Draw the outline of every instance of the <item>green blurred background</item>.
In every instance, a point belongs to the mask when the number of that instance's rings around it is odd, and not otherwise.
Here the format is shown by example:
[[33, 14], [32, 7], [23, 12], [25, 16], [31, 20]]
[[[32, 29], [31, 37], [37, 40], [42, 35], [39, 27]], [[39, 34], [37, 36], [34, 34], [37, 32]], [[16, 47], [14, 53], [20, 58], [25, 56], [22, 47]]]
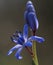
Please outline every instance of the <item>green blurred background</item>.
[[[22, 53], [23, 57], [23, 59], [19, 61], [19, 60], [16, 59], [14, 55], [16, 51], [9, 56], [7, 56], [7, 53], [9, 49], [15, 45], [17, 44], [13, 43], [12, 42], [10, 39], [10, 37], [17, 29], [22, 30], [23, 29], [24, 21], [25, 23], [24, 18], [24, 14], [26, 2], [29, 0], [0, 0], [0, 65], [32, 65], [31, 62], [32, 58], [29, 53], [28, 53], [26, 49], [24, 49]], [[52, 41], [53, 37], [53, 33], [52, 35], [53, 31], [53, 0], [31, 0], [33, 3], [35, 7], [37, 15], [39, 22], [39, 28], [36, 34], [39, 36], [41, 36], [45, 38], [45, 42], [42, 44], [37, 43], [37, 52], [39, 63], [39, 65], [53, 65], [53, 39]]]

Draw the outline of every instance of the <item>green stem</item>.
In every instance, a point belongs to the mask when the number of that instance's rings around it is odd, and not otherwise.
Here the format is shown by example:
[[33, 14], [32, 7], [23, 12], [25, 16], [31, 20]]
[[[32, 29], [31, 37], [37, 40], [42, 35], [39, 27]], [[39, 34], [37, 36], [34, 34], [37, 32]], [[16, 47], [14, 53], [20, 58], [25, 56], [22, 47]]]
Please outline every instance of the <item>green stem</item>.
[[32, 51], [34, 55], [32, 63], [32, 65], [38, 65], [38, 62], [36, 50], [36, 43], [37, 42], [33, 41]]

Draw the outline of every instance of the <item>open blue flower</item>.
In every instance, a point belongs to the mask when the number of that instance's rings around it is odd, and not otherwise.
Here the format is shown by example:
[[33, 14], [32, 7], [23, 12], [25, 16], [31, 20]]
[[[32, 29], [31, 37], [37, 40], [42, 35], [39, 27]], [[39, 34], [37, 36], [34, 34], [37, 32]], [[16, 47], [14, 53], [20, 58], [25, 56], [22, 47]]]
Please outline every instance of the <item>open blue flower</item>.
[[15, 55], [17, 59], [22, 59], [22, 56], [20, 55], [23, 48], [27, 46], [28, 47], [32, 47], [32, 41], [36, 41], [40, 43], [44, 42], [44, 38], [36, 36], [32, 36], [28, 38], [28, 28], [27, 24], [24, 25], [23, 34], [19, 32], [14, 33], [13, 37], [11, 37], [12, 41], [16, 43], [18, 45], [16, 45], [8, 51], [8, 55], [10, 55], [14, 50], [18, 49]]
[[31, 28], [34, 33], [38, 28], [39, 26], [38, 20], [36, 14], [35, 9], [32, 2], [30, 1], [28, 1], [26, 5], [26, 10], [24, 14], [24, 18], [29, 27]]

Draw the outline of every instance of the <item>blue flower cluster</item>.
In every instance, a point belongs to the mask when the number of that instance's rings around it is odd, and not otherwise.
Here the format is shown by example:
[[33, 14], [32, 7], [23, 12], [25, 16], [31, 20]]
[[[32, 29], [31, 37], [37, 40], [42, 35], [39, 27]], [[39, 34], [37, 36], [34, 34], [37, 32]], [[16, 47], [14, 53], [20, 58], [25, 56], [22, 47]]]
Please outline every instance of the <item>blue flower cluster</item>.
[[34, 6], [33, 5], [31, 1], [28, 1], [26, 5], [26, 10], [24, 16], [25, 18], [23, 19], [25, 19], [27, 23], [24, 25], [23, 29], [23, 33], [22, 33], [18, 31], [17, 31], [12, 35], [11, 40], [15, 43], [17, 44], [8, 51], [8, 55], [10, 55], [14, 50], [18, 49], [15, 55], [17, 59], [22, 59], [21, 53], [23, 49], [23, 48], [28, 47], [32, 47], [32, 41], [38, 41], [36, 42], [41, 43], [45, 41], [44, 38], [37, 36], [35, 36], [35, 35], [28, 38], [28, 26], [31, 27], [29, 28], [33, 30], [31, 31], [36, 31], [37, 30], [39, 25], [38, 22], [35, 12]]
[[32, 41], [36, 41], [40, 43], [44, 42], [44, 38], [36, 36], [32, 36], [28, 38], [28, 28], [27, 24], [24, 25], [23, 34], [19, 32], [16, 31], [16, 34], [15, 32], [11, 38], [11, 39], [15, 44], [16, 42], [16, 45], [8, 51], [8, 55], [10, 55], [14, 50], [18, 49], [18, 50], [15, 55], [17, 59], [22, 59], [22, 56], [20, 54], [23, 48], [25, 48], [25, 46], [30, 47], [32, 47]]

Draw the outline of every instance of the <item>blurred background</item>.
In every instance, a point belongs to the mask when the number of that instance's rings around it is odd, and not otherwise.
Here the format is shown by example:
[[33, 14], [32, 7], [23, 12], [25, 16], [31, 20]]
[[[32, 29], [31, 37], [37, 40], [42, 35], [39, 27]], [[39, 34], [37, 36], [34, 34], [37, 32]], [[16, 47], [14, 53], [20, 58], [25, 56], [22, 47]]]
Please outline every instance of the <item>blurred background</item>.
[[[23, 59], [19, 61], [19, 60], [16, 59], [14, 55], [15, 53], [17, 51], [13, 51], [15, 52], [13, 53], [9, 56], [7, 56], [7, 54], [8, 50], [14, 46], [15, 45], [17, 45], [10, 40], [10, 36], [17, 30], [18, 30], [18, 29], [22, 31], [24, 23], [25, 23], [24, 18], [24, 14], [26, 2], [29, 0], [0, 0], [0, 65], [32, 65], [31, 62], [32, 58], [29, 53], [28, 53], [26, 49], [24, 49], [22, 53], [23, 57]], [[53, 39], [52, 41], [53, 37], [53, 33], [52, 35], [53, 31], [53, 0], [31, 0], [33, 3], [36, 10], [36, 12], [39, 22], [39, 29], [37, 31], [36, 35], [41, 36], [45, 38], [45, 42], [42, 44], [37, 43], [37, 52], [39, 63], [39, 65], [53, 65]]]

